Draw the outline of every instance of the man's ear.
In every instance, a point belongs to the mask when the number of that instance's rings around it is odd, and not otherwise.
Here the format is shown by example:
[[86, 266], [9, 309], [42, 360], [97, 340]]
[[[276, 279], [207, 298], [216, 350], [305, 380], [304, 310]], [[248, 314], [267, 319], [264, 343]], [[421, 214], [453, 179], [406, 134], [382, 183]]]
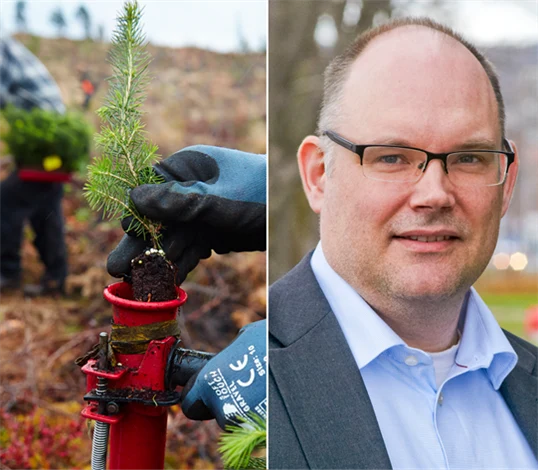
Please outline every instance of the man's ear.
[[324, 160], [323, 162], [324, 154], [320, 147], [320, 139], [316, 136], [310, 135], [303, 140], [299, 148], [297, 156], [298, 158], [298, 163], [304, 191], [309, 202], [310, 206], [315, 213], [319, 214], [321, 210], [324, 194], [326, 174]]
[[503, 218], [507, 211], [511, 200], [517, 177], [519, 166], [519, 160], [517, 148], [514, 142], [510, 140], [510, 143], [514, 151], [515, 155], [514, 162], [510, 165], [508, 173], [505, 182], [503, 186], [503, 196], [502, 211], [501, 215]]

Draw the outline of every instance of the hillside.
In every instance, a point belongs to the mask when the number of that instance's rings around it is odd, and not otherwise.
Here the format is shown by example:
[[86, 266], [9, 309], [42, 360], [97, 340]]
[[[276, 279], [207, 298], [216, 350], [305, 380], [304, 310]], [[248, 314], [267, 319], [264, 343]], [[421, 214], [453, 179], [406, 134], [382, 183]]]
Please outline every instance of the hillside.
[[[148, 90], [148, 97], [144, 108], [147, 112], [146, 129], [151, 139], [159, 146], [161, 155], [166, 156], [175, 151], [186, 146], [200, 143], [238, 148], [255, 153], [265, 152], [265, 108], [266, 92], [265, 54], [222, 54], [194, 48], [174, 49], [149, 45], [148, 50], [153, 59], [148, 72], [153, 78]], [[107, 61], [108, 44], [89, 41], [75, 41], [64, 39], [51, 39], [19, 34], [18, 39], [30, 49], [47, 67], [59, 85], [66, 105], [71, 108], [80, 109], [83, 101], [83, 94], [80, 83], [80, 75], [85, 72], [97, 85], [97, 91], [92, 100], [88, 117], [98, 127], [98, 122], [94, 112], [102, 103], [107, 90], [106, 78], [111, 75], [111, 68]]]

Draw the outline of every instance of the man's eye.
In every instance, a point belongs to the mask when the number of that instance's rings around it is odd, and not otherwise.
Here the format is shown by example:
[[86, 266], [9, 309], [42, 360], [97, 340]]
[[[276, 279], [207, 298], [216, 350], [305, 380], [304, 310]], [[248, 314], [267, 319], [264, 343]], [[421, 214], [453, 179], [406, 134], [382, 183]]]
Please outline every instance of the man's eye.
[[476, 164], [481, 163], [485, 160], [484, 159], [481, 155], [477, 154], [473, 154], [469, 153], [470, 154], [460, 154], [453, 160], [453, 164]]
[[386, 155], [378, 157], [377, 161], [378, 163], [387, 164], [403, 164], [407, 163], [407, 161], [403, 155], [399, 155], [395, 154], [396, 155]]

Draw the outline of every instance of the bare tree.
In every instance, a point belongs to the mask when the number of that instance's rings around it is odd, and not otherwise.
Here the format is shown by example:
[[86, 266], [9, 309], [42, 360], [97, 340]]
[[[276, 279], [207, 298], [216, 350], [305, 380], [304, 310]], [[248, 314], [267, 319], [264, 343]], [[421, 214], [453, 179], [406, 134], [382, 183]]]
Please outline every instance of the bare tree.
[[237, 37], [238, 45], [238, 51], [242, 53], [247, 53], [251, 50], [249, 42], [244, 32], [240, 17], [237, 17], [236, 24]]
[[81, 21], [85, 34], [85, 39], [91, 39], [91, 17], [89, 12], [85, 5], [81, 4], [77, 10], [75, 15], [77, 19]]
[[50, 20], [51, 22], [57, 30], [58, 37], [59, 36], [64, 36], [64, 32], [67, 26], [67, 21], [66, 23], [65, 17], [61, 8], [59, 7], [55, 9], [51, 15]]
[[97, 40], [100, 42], [104, 42], [105, 34], [105, 29], [103, 24], [100, 24], [97, 29]]
[[18, 31], [23, 32], [27, 32], [26, 11], [26, 1], [22, 0], [18, 0], [16, 4], [15, 13], [15, 20], [17, 27]]

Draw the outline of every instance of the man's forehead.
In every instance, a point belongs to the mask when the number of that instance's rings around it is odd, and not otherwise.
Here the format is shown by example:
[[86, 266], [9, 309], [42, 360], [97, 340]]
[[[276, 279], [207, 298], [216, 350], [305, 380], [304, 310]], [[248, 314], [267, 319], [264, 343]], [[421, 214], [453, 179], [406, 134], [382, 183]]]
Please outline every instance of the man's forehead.
[[381, 34], [371, 40], [356, 60], [354, 66], [360, 67], [364, 63], [366, 67], [379, 66], [397, 62], [405, 70], [405, 60], [410, 61], [410, 66], [417, 62], [448, 63], [456, 61], [469, 67], [474, 67], [479, 71], [482, 67], [474, 55], [461, 43], [454, 38], [444, 33], [422, 25], [405, 25]]
[[405, 105], [407, 100], [411, 100], [416, 106], [420, 106], [420, 100], [424, 98], [426, 106], [432, 96], [438, 101], [444, 98], [449, 102], [456, 95], [460, 97], [466, 94], [480, 93], [495, 101], [493, 90], [486, 73], [479, 61], [467, 48], [452, 37], [424, 26], [409, 25], [396, 28], [373, 39], [366, 47], [351, 66], [343, 91], [354, 98], [372, 98], [385, 104], [397, 105], [401, 99]]
[[393, 130], [402, 132], [419, 128], [425, 132], [435, 134], [448, 125], [455, 133], [474, 123], [473, 132], [491, 134], [491, 128], [497, 130], [497, 107], [493, 89], [481, 64], [465, 46], [450, 36], [423, 26], [400, 26], [373, 39], [350, 67], [350, 71], [343, 88], [339, 117], [341, 131], [346, 130], [350, 136], [363, 137], [358, 134], [359, 129], [372, 135], [372, 127], [377, 131], [388, 126]]

